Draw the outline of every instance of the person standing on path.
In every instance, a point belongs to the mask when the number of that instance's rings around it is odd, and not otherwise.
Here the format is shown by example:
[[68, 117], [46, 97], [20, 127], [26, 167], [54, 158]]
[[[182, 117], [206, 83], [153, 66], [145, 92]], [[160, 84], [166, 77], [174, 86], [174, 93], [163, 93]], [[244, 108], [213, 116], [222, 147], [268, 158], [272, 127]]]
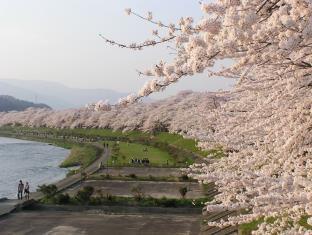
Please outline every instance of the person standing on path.
[[26, 200], [29, 200], [30, 190], [29, 184], [30, 183], [26, 182], [24, 192]]
[[100, 171], [103, 167], [102, 160], [99, 164], [99, 169]]
[[23, 195], [24, 185], [22, 181], [23, 180], [20, 180], [18, 186], [18, 199], [21, 200], [23, 199]]

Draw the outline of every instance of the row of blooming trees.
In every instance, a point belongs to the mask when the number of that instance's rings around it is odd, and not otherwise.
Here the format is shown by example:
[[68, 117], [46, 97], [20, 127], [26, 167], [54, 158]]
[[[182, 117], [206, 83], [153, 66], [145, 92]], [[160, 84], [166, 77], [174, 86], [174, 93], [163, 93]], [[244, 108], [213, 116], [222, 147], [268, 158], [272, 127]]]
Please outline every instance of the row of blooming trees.
[[[162, 61], [149, 70], [139, 73], [144, 76], [153, 76], [139, 92], [122, 99], [119, 104], [113, 107], [104, 102], [92, 105], [87, 109], [62, 111], [58, 112], [46, 110], [29, 110], [18, 113], [0, 114], [0, 124], [19, 123], [32, 126], [41, 125], [57, 127], [107, 127], [126, 130], [131, 129], [151, 130], [160, 123], [170, 131], [179, 133], [197, 139], [201, 147], [207, 149], [220, 143], [228, 153], [228, 156], [206, 164], [194, 165], [187, 172], [202, 182], [215, 181], [221, 193], [205, 206], [206, 211], [239, 210], [241, 214], [211, 225], [224, 226], [245, 223], [261, 217], [275, 217], [275, 223], [263, 223], [254, 234], [310, 234], [298, 222], [303, 215], [312, 216], [312, 55], [312, 0], [220, 0], [209, 4], [201, 3], [203, 17], [198, 23], [189, 17], [181, 18], [179, 23], [166, 25], [153, 19], [152, 12], [143, 17], [127, 8], [127, 14], [133, 14], [158, 26], [161, 29], [153, 31], [155, 39], [129, 45], [116, 42], [101, 36], [106, 42], [122, 47], [136, 50], [166, 42], [172, 42], [176, 51], [176, 58], [170, 62]], [[185, 76], [191, 76], [206, 71], [210, 75], [237, 78], [237, 85], [231, 92], [197, 93], [184, 92], [170, 99], [150, 104], [130, 104], [154, 92], [160, 91]], [[215, 61], [231, 58], [233, 65], [218, 71], [213, 70]], [[312, 219], [308, 218], [308, 223], [312, 225]]]

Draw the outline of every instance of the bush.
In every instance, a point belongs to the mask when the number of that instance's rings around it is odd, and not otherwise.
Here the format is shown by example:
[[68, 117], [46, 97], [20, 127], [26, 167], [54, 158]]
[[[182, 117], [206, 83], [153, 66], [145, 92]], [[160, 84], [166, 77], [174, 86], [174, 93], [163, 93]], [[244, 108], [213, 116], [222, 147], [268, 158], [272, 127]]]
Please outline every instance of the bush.
[[57, 186], [53, 184], [49, 185], [44, 184], [38, 187], [39, 189], [38, 191], [42, 193], [43, 193], [44, 197], [48, 199], [50, 199], [54, 197], [56, 195], [57, 191]]
[[67, 194], [59, 194], [55, 196], [55, 202], [56, 204], [60, 204], [63, 205], [68, 204], [70, 203], [70, 199], [71, 199], [69, 195]]
[[144, 198], [144, 192], [143, 192], [141, 187], [140, 186], [136, 186], [132, 188], [131, 191], [135, 199], [135, 200], [139, 201]]
[[94, 188], [90, 186], [86, 186], [84, 187], [82, 188], [84, 189], [79, 190], [77, 193], [76, 197], [75, 197], [78, 202], [82, 204], [86, 204], [90, 202], [91, 197], [94, 191]]
[[183, 187], [179, 188], [179, 191], [182, 198], [186, 198], [185, 197], [188, 191], [187, 187]]
[[137, 178], [136, 174], [132, 173], [133, 174], [129, 174], [130, 179], [131, 178], [135, 178], [133, 179]]
[[108, 201], [114, 201], [115, 200], [115, 196], [111, 195], [112, 194], [107, 193], [106, 198]]
[[188, 181], [189, 179], [190, 178], [186, 175], [184, 174], [178, 178], [182, 181]]
[[175, 199], [169, 199], [165, 197], [162, 198], [158, 200], [157, 201], [158, 206], [171, 207], [177, 207], [178, 205], [177, 200]]

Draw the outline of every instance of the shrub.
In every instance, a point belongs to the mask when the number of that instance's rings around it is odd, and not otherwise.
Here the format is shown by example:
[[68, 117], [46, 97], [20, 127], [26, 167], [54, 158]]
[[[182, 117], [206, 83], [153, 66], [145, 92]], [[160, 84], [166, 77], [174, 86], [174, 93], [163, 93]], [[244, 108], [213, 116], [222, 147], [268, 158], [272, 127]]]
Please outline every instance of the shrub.
[[190, 178], [186, 175], [184, 174], [179, 177], [181, 181], [188, 181], [189, 179]]
[[144, 198], [144, 194], [141, 187], [140, 186], [136, 186], [132, 188], [131, 191], [135, 199], [135, 200], [139, 201]]
[[68, 204], [70, 203], [70, 199], [71, 199], [69, 195], [67, 194], [59, 194], [55, 196], [55, 203], [58, 204], [64, 204], [62, 205]]
[[106, 194], [106, 199], [109, 201], [114, 201], [115, 199], [115, 197], [109, 193]]
[[169, 199], [165, 197], [162, 198], [157, 201], [157, 202], [159, 206], [170, 207], [177, 207], [177, 200], [175, 199]]
[[102, 189], [97, 189], [99, 190], [95, 190], [97, 191], [95, 192], [97, 196], [98, 197], [103, 198], [103, 194]]
[[130, 176], [128, 177], [133, 178], [137, 178], [136, 174], [133, 173], [128, 175]]
[[94, 188], [90, 186], [86, 186], [84, 187], [82, 188], [84, 189], [79, 190], [77, 193], [76, 197], [75, 197], [78, 202], [83, 204], [91, 202], [90, 201], [90, 199], [94, 191]]
[[49, 185], [44, 184], [40, 186], [39, 185], [39, 190], [37, 191], [41, 191], [39, 192], [43, 193], [44, 197], [46, 197], [48, 199], [52, 198], [56, 195], [57, 191], [57, 186], [53, 184]]
[[183, 187], [179, 188], [179, 191], [182, 198], [186, 198], [185, 197], [188, 191], [187, 187]]

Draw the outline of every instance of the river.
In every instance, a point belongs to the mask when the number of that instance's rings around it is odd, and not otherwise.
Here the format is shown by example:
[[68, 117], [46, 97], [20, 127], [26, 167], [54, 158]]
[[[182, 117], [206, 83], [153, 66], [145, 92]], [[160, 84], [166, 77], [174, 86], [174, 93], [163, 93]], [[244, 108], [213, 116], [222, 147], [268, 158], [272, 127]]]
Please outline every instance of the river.
[[21, 179], [25, 185], [26, 180], [30, 185], [30, 191], [35, 191], [38, 185], [52, 183], [62, 179], [66, 176], [67, 170], [58, 167], [60, 163], [64, 160], [69, 153], [69, 150], [53, 146], [48, 144], [36, 142], [0, 137], [0, 198], [6, 197], [9, 198], [16, 198], [18, 181]]

